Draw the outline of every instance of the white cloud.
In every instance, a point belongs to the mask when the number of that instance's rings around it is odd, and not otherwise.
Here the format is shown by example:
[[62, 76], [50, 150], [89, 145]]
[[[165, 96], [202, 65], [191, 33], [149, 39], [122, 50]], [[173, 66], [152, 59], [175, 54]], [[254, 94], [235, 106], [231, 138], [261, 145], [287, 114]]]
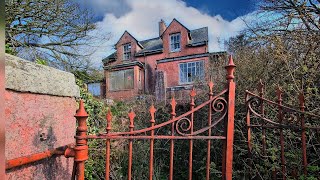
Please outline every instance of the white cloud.
[[159, 36], [158, 35], [158, 23], [162, 18], [168, 25], [174, 17], [191, 30], [208, 26], [209, 34], [209, 51], [211, 52], [224, 50], [223, 44], [219, 43], [219, 39], [222, 42], [230, 37], [235, 35], [245, 28], [245, 24], [241, 18], [250, 17], [250, 14], [242, 17], [239, 17], [231, 21], [226, 21], [219, 15], [211, 16], [192, 7], [187, 7], [185, 2], [178, 0], [163, 0], [159, 1], [139, 0], [127, 0], [127, 4], [130, 8], [132, 10], [118, 17], [111, 13], [106, 13], [102, 21], [97, 22], [98, 32], [112, 33], [112, 38], [98, 50], [92, 59], [97, 63], [101, 63], [101, 59], [112, 53], [114, 50], [112, 47], [118, 40], [125, 30], [132, 34], [137, 40], [143, 40]]

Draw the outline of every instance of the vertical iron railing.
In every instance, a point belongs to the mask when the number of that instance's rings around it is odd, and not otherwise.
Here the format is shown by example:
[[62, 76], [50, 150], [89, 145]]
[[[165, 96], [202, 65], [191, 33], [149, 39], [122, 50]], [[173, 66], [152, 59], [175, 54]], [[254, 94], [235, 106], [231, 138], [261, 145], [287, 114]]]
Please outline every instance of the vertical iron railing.
[[[206, 172], [206, 180], [209, 180], [210, 178], [210, 173], [211, 157], [211, 140], [208, 140], [207, 143], [207, 155]], [[212, 81], [210, 76], [210, 82], [208, 83], [209, 91], [209, 100], [212, 100], [213, 96], [213, 87], [214, 85]], [[209, 104], [208, 115], [208, 126], [211, 126], [212, 114], [212, 103]], [[208, 129], [208, 136], [211, 136], [211, 129], [212, 128]]]
[[88, 149], [86, 136], [87, 134], [87, 128], [86, 119], [88, 118], [88, 114], [85, 110], [83, 100], [80, 100], [79, 108], [75, 116], [76, 119], [78, 123], [78, 126], [76, 132], [76, 146], [74, 147], [75, 155], [74, 160], [76, 164], [77, 173], [76, 174], [78, 180], [84, 180], [85, 178], [84, 169], [85, 171], [85, 162], [88, 158]]
[[[203, 140], [207, 141], [206, 174], [206, 179], [210, 180], [210, 169], [211, 141], [215, 139], [218, 140], [223, 140], [225, 145], [222, 160], [222, 175], [223, 179], [232, 180], [233, 141], [234, 127], [235, 97], [234, 71], [235, 67], [231, 55], [227, 67], [226, 65], [227, 75], [227, 86], [223, 91], [214, 96], [213, 91], [213, 82], [208, 82], [209, 92], [209, 96], [207, 101], [197, 106], [195, 102], [196, 91], [194, 87], [190, 93], [190, 110], [176, 117], [176, 100], [172, 96], [171, 103], [171, 116], [169, 120], [160, 124], [156, 124], [156, 119], [155, 117], [156, 109], [152, 103], [149, 110], [151, 118], [149, 127], [138, 130], [134, 130], [134, 122], [135, 114], [132, 109], [128, 115], [129, 123], [129, 132], [111, 132], [112, 115], [110, 109], [107, 113], [106, 118], [107, 122], [106, 131], [95, 135], [87, 135], [86, 120], [88, 116], [84, 109], [83, 101], [80, 102], [80, 107], [76, 115], [78, 123], [75, 152], [75, 160], [77, 164], [77, 178], [81, 180], [84, 179], [84, 164], [88, 157], [88, 152], [87, 139], [102, 139], [106, 140], [106, 171], [105, 179], [110, 179], [110, 162], [111, 140], [124, 139], [128, 139], [128, 180], [133, 178], [132, 170], [133, 152], [133, 144], [135, 140], [149, 139], [150, 143], [149, 164], [149, 180], [153, 179], [154, 173], [154, 141], [160, 139], [166, 139], [170, 140], [170, 151], [169, 174], [168, 179], [172, 180], [174, 176], [174, 144], [175, 140], [188, 140], [189, 144], [188, 180], [191, 180], [193, 176], [193, 144], [194, 140]], [[209, 106], [208, 117], [208, 125], [195, 130], [194, 126], [194, 113], [206, 106]], [[214, 135], [211, 130], [220, 123], [225, 123], [224, 136]], [[165, 126], [171, 127], [171, 134], [155, 135], [155, 130]], [[215, 113], [215, 119], [211, 116]]]
[[[152, 139], [150, 139], [150, 152], [149, 169], [149, 179], [152, 180], [153, 178], [153, 164], [154, 148], [154, 131], [153, 129], [151, 131], [151, 135]], [[156, 110], [153, 104], [152, 104], [149, 110], [151, 117], [151, 121], [150, 119], [151, 126], [152, 128], [154, 127], [155, 119], [155, 114]]]
[[227, 180], [232, 179], [232, 170], [233, 154], [233, 150], [234, 130], [234, 125], [235, 105], [235, 88], [234, 75], [235, 67], [236, 67], [231, 56], [230, 56], [228, 65], [225, 67], [227, 71], [227, 78], [226, 76], [227, 82], [227, 86], [228, 92], [227, 96], [228, 102], [227, 106], [228, 104], [227, 110], [228, 108], [227, 114], [227, 118], [225, 122], [226, 124], [225, 131], [226, 129], [225, 149], [225, 162], [224, 160], [225, 166], [225, 179]]
[[[169, 170], [170, 168], [169, 173], [169, 180], [172, 180], [173, 178], [173, 169], [174, 153], [174, 141], [173, 137], [170, 141], [170, 161]], [[171, 104], [172, 111], [171, 112], [171, 120], [173, 120], [174, 119], [176, 115], [175, 110], [176, 106], [176, 102], [174, 97], [172, 97], [171, 101], [170, 105]], [[171, 128], [171, 136], [174, 137], [174, 133], [175, 129], [174, 131], [175, 122], [173, 122]]]
[[[133, 141], [130, 137], [129, 142], [129, 154], [128, 169], [128, 180], [131, 180], [132, 178], [132, 155], [133, 145]], [[134, 126], [134, 117], [136, 116], [133, 110], [131, 110], [131, 111], [128, 115], [130, 122], [129, 129], [131, 130], [128, 132], [133, 132]]]
[[[267, 123], [263, 122], [262, 133], [262, 153], [265, 158], [266, 155], [266, 128], [264, 127], [266, 124]], [[258, 85], [258, 89], [259, 95], [262, 99], [264, 95], [264, 83], [263, 85], [261, 78]], [[260, 111], [262, 116], [264, 116], [265, 112], [264, 106], [264, 102], [263, 101], [261, 102]]]
[[[191, 123], [190, 130], [190, 134], [193, 135], [193, 130], [194, 116], [194, 112], [193, 112], [195, 104], [194, 98], [196, 94], [194, 87], [193, 87], [190, 93], [190, 100], [191, 98], [190, 107], [190, 111], [192, 112], [190, 116], [191, 116]], [[193, 161], [192, 163], [193, 159], [193, 139], [190, 139], [189, 142], [189, 180], [192, 180], [192, 169]]]
[[[105, 179], [108, 180], [110, 179], [110, 139], [106, 139], [106, 174]], [[111, 110], [109, 107], [108, 112], [106, 116], [107, 123], [106, 132], [107, 134], [110, 133], [110, 132], [112, 128], [111, 129], [111, 125], [112, 115]]]

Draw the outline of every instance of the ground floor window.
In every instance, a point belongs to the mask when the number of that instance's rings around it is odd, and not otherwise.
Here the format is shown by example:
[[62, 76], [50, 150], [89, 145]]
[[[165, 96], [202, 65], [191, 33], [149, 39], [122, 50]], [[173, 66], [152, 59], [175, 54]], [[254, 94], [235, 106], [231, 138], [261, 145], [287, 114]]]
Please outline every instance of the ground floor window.
[[134, 73], [133, 69], [126, 69], [128, 70], [124, 70], [118, 71], [110, 72], [109, 79], [109, 90], [112, 91], [129, 89], [133, 89], [134, 87]]
[[193, 62], [179, 63], [179, 76], [180, 80], [179, 81], [181, 84], [186, 83], [191, 83], [197, 80], [203, 80], [204, 78], [204, 61], [197, 61]]

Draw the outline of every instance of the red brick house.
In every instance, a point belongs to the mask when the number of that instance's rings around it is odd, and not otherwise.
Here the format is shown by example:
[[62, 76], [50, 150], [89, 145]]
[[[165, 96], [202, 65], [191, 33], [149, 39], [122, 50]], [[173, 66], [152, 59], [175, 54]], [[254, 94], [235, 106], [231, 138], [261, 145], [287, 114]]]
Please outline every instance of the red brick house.
[[208, 65], [209, 56], [208, 49], [208, 28], [204, 27], [194, 30], [190, 30], [174, 18], [168, 27], [162, 19], [159, 23], [159, 36], [151, 39], [139, 41], [126, 30], [115, 45], [116, 52], [110, 55], [106, 58], [102, 60], [105, 69], [106, 89], [106, 97], [113, 99], [124, 99], [136, 96], [140, 94], [162, 94], [172, 90], [190, 89], [193, 83], [196, 81], [205, 79], [205, 70]]

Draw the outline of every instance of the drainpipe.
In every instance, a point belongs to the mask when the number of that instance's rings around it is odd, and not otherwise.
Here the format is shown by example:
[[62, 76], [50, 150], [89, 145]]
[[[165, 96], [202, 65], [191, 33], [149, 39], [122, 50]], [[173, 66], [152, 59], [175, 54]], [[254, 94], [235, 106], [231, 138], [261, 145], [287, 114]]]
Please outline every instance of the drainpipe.
[[144, 51], [144, 90], [145, 94], [149, 93], [148, 89], [147, 74], [147, 70], [146, 55]]
[[209, 49], [208, 46], [208, 41], [206, 41], [205, 51], [208, 53], [209, 52], [208, 49]]

